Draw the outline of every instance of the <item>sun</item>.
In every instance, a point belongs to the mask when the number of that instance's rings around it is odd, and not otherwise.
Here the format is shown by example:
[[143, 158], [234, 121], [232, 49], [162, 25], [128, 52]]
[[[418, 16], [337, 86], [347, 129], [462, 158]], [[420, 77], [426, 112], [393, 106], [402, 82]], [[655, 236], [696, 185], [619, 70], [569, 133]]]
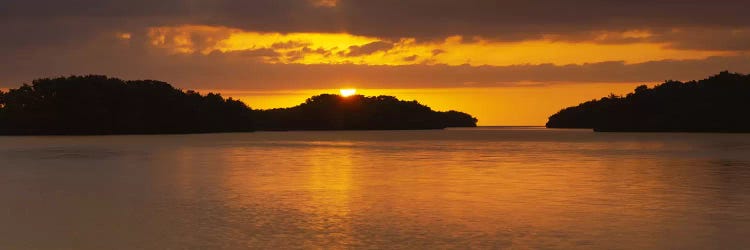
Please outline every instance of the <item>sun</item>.
[[341, 96], [346, 97], [348, 97], [356, 94], [357, 90], [353, 88], [349, 88], [351, 89], [340, 89], [340, 92]]

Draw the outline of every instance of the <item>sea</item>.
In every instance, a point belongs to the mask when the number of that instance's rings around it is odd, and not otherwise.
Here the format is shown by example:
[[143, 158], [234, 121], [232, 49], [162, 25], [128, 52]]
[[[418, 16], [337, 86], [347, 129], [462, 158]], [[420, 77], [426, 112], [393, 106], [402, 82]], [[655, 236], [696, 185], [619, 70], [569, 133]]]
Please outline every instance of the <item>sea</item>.
[[20, 136], [0, 137], [0, 249], [750, 249], [750, 134], [674, 133], [599, 133], [588, 130], [565, 130], [534, 127], [480, 127], [447, 130], [274, 132], [179, 135], [76, 136]]

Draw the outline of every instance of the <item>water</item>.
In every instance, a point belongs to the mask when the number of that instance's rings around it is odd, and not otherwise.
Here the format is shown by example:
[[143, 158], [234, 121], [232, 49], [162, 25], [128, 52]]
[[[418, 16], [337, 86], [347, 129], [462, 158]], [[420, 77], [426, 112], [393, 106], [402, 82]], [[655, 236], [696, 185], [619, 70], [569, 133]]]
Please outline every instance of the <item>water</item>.
[[645, 134], [595, 133], [583, 130], [551, 130], [531, 128], [480, 128], [438, 131], [303, 132], [143, 136], [42, 137], [0, 137], [0, 249], [189, 249], [302, 248], [325, 249], [356, 248], [472, 248], [631, 249], [740, 249], [750, 246], [750, 134]]

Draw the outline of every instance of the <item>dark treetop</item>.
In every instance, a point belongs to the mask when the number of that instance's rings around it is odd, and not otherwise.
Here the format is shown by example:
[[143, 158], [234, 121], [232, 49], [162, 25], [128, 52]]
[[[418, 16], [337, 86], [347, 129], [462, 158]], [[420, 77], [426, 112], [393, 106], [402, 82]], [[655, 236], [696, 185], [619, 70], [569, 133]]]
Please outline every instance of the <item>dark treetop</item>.
[[688, 132], [750, 132], [750, 115], [748, 111], [750, 107], [750, 75], [746, 75], [726, 72], [722, 72], [705, 80], [685, 82], [667, 81], [651, 89], [644, 85], [636, 87], [635, 92], [622, 97], [611, 95], [598, 100], [588, 101], [577, 106], [564, 109], [550, 117], [546, 127], [551, 128], [592, 128], [596, 131], [630, 131], [657, 132], [661, 131]]
[[147, 80], [141, 81], [128, 81], [102, 76], [73, 76], [68, 78], [42, 79], [33, 81], [32, 85], [25, 85], [0, 95], [0, 133], [5, 134], [134, 134], [251, 131], [250, 109], [240, 101], [222, 98], [219, 94], [210, 93], [204, 96], [192, 91], [183, 92], [164, 82]]
[[142, 134], [175, 133], [240, 132], [259, 130], [348, 129], [437, 129], [452, 126], [476, 126], [476, 120], [469, 115], [458, 112], [436, 112], [414, 101], [406, 102], [388, 96], [372, 97], [354, 96], [345, 98], [335, 95], [322, 95], [313, 97], [300, 106], [286, 109], [262, 110], [253, 110], [240, 101], [230, 98], [226, 99], [217, 94], [202, 95], [196, 92], [177, 89], [164, 82], [148, 80], [136, 81], [124, 81], [119, 79], [92, 75], [34, 80], [32, 84], [0, 93], [0, 134]]
[[294, 107], [282, 109], [273, 109], [258, 112], [256, 121], [259, 129], [268, 130], [336, 130], [399, 129], [440, 129], [448, 127], [472, 127], [476, 126], [477, 119], [467, 114], [455, 111], [437, 112], [415, 101], [402, 101], [390, 96], [367, 97], [360, 95], [345, 97], [337, 95], [324, 94], [309, 98], [306, 102]]

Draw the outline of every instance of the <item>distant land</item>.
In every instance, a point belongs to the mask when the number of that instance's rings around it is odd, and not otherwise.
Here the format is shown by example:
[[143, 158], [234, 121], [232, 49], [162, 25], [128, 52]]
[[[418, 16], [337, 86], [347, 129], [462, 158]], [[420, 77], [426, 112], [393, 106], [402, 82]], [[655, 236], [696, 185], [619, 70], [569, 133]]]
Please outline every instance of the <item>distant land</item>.
[[590, 128], [595, 131], [608, 132], [750, 132], [750, 116], [748, 112], [750, 108], [750, 76], [726, 71], [703, 80], [686, 82], [674, 81], [667, 81], [652, 88], [643, 85], [636, 88], [634, 92], [623, 96], [612, 95], [596, 100], [592, 100], [573, 107], [566, 108], [551, 116], [545, 127], [552, 128]]
[[4, 92], [0, 91], [0, 134], [9, 135], [92, 135], [115, 134], [155, 134], [233, 132], [247, 132], [261, 130], [375, 130], [410, 129], [442, 129], [448, 127], [476, 127], [477, 119], [468, 114], [456, 111], [438, 112], [415, 101], [403, 101], [391, 96], [366, 97], [361, 95], [344, 96], [325, 94], [311, 97], [305, 102], [295, 107], [266, 110], [254, 110], [238, 100], [211, 93], [204, 95], [191, 90], [183, 91], [161, 81], [147, 80], [126, 81], [99, 75], [87, 75], [34, 80], [31, 85], [25, 84], [18, 88]]

